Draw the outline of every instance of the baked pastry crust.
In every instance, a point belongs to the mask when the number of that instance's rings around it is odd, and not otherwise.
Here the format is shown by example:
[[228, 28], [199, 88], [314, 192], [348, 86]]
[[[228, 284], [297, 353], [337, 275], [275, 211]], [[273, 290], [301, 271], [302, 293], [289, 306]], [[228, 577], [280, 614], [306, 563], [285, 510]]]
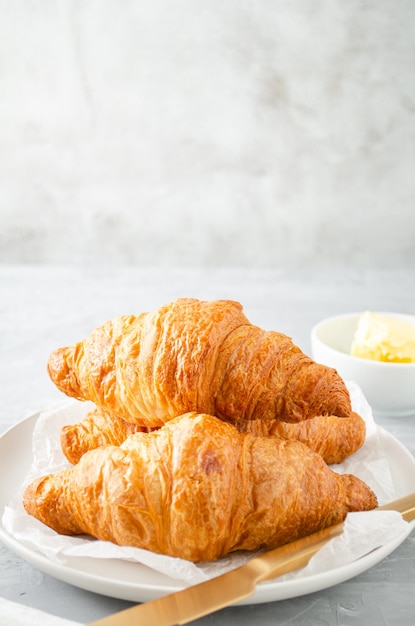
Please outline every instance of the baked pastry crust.
[[284, 334], [272, 331], [265, 331], [250, 323], [244, 314], [240, 303], [228, 300], [205, 301], [183, 298], [151, 312], [133, 316], [121, 316], [107, 322], [93, 331], [90, 336], [74, 346], [58, 349], [51, 354], [48, 364], [50, 377], [60, 390], [72, 397], [91, 401], [101, 409], [144, 428], [156, 428], [179, 415], [190, 411], [203, 412], [233, 423], [254, 419], [298, 422], [320, 415], [350, 416], [351, 410], [350, 397], [344, 382], [335, 370], [316, 363], [306, 355]]
[[[327, 464], [338, 464], [356, 452], [364, 444], [366, 433], [366, 427], [364, 419], [353, 411], [349, 417], [341, 418], [332, 415], [324, 416], [318, 416], [296, 423], [289, 423], [278, 420], [247, 420], [234, 424], [240, 432], [249, 432], [256, 435], [265, 436], [274, 436], [285, 439], [295, 439], [306, 445], [312, 450], [320, 454]], [[108, 413], [104, 413], [95, 406], [82, 421], [64, 426], [61, 432], [61, 448], [66, 457], [71, 463], [76, 464], [87, 451], [106, 445], [121, 445], [129, 435], [135, 432], [143, 432], [147, 430]]]
[[321, 456], [327, 464], [339, 464], [356, 452], [364, 443], [366, 436], [366, 425], [364, 419], [353, 411], [349, 417], [341, 418], [331, 415], [322, 415], [297, 423], [289, 423], [278, 420], [267, 421], [263, 420], [252, 420], [238, 423], [237, 428], [242, 432], [250, 432], [254, 434], [266, 436], [267, 435], [277, 436], [284, 439], [295, 439], [306, 445]]
[[172, 420], [155, 432], [130, 435], [121, 446], [105, 446], [86, 453], [75, 467], [36, 480], [26, 488], [23, 504], [28, 512], [59, 533], [73, 535], [84, 533], [122, 545], [134, 546], [196, 562], [216, 559], [236, 550], [250, 550], [275, 547], [343, 520], [348, 511], [372, 509], [377, 505], [376, 497], [367, 485], [354, 476], [337, 474], [328, 467], [321, 457], [299, 442], [238, 432], [234, 426], [210, 415], [189, 413]]

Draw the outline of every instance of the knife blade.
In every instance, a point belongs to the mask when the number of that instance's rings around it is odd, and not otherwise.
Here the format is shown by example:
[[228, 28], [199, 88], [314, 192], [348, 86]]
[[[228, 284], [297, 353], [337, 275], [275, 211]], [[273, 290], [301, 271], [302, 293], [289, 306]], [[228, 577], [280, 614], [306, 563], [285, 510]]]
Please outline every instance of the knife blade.
[[[231, 571], [209, 580], [162, 597], [133, 607], [90, 623], [89, 626], [133, 626], [150, 624], [154, 626], [174, 626], [178, 624], [184, 624], [219, 610], [253, 594], [257, 583], [271, 579], [304, 566], [308, 563], [312, 556], [332, 539], [343, 532], [344, 523], [342, 522], [255, 557], [243, 565]], [[415, 493], [404, 497], [377, 508], [376, 510], [397, 510], [407, 522], [415, 519]]]

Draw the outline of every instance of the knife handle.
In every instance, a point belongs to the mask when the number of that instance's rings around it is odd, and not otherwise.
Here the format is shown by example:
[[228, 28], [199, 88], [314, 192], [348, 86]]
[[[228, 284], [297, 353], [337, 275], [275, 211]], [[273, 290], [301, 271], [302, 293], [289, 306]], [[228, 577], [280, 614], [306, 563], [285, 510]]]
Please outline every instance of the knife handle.
[[[329, 541], [343, 532], [344, 526], [344, 521], [336, 525], [328, 527], [311, 535], [305, 537], [265, 553], [251, 560], [247, 565], [251, 567], [255, 575], [256, 582], [261, 582], [269, 580], [307, 565], [312, 556], [316, 553]], [[406, 521], [412, 521], [415, 517], [415, 494], [413, 493], [378, 507], [374, 510], [394, 510], [400, 512]]]
[[344, 528], [344, 523], [342, 522], [280, 547], [276, 548], [256, 557], [247, 563], [246, 567], [251, 570], [256, 582], [261, 582], [269, 580], [307, 565], [312, 556], [316, 553], [333, 538], [341, 534]]
[[413, 493], [381, 506], [379, 506], [377, 510], [393, 510], [397, 511], [401, 513], [404, 520], [408, 522], [412, 521], [415, 517], [415, 493]]

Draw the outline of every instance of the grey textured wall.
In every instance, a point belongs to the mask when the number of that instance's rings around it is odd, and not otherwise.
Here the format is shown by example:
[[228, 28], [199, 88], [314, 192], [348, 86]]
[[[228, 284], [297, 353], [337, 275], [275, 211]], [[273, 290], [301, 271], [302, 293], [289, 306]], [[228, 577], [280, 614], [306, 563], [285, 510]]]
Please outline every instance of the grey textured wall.
[[0, 263], [94, 263], [156, 265], [232, 265], [262, 267], [342, 265], [393, 267], [415, 263], [415, 2], [411, 0], [263, 0], [251, 3], [245, 0], [154, 0], [150, 2], [107, 0], [0, 0]]

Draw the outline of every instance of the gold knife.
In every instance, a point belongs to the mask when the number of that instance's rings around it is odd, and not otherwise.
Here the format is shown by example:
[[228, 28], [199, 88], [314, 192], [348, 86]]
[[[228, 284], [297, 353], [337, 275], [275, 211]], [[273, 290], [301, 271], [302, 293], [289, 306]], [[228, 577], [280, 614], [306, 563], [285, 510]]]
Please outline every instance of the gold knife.
[[[305, 566], [314, 554], [333, 538], [343, 532], [344, 523], [340, 523], [255, 557], [245, 564], [231, 571], [209, 580], [162, 597], [133, 607], [90, 623], [89, 626], [148, 626], [173, 626], [187, 623], [219, 610], [253, 594], [257, 583], [265, 581]], [[415, 519], [415, 492], [378, 508], [377, 510], [397, 510], [407, 522]]]

